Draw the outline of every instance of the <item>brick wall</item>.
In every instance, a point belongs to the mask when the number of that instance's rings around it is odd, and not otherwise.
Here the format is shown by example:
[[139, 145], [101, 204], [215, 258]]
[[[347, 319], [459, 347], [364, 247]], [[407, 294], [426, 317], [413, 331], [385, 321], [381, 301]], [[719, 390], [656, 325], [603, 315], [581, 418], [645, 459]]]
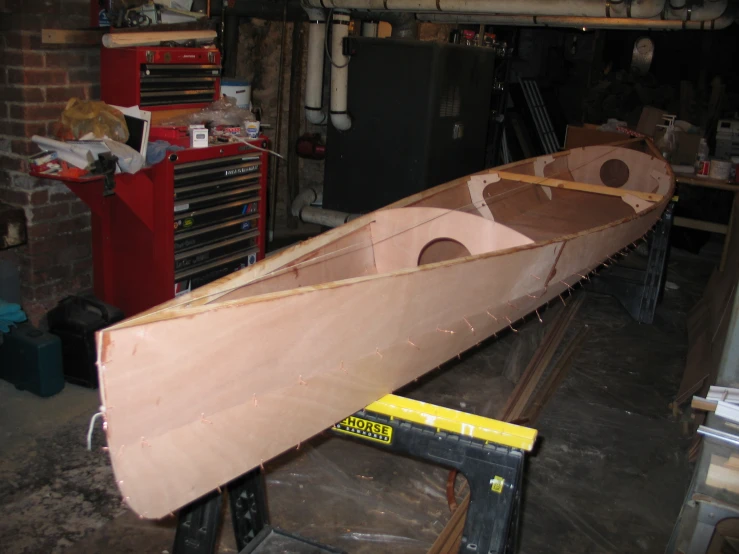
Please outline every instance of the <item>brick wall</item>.
[[95, 98], [99, 96], [99, 50], [95, 48], [82, 48], [42, 45], [40, 29], [49, 27], [66, 28], [89, 26], [89, 2], [62, 0], [30, 0], [23, 2], [10, 0], [4, 6], [13, 10], [12, 15], [0, 13], [3, 25], [0, 35], [0, 201], [23, 207], [27, 218], [28, 243], [2, 256], [16, 263], [20, 271], [23, 306], [33, 323], [41, 323], [46, 312], [66, 295], [90, 290], [92, 286], [92, 266], [89, 210], [60, 182], [32, 178], [27, 173], [27, 156], [38, 150], [29, 139], [33, 134], [53, 136], [55, 123], [69, 97]]

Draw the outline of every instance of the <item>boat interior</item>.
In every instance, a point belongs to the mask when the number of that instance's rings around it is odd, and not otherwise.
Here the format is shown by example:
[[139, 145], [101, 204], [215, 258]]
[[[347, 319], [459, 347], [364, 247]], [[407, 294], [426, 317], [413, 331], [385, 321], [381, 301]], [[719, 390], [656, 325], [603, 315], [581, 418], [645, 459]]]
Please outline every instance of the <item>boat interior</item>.
[[662, 160], [636, 149], [605, 145], [576, 149], [557, 155], [540, 157], [462, 178], [437, 188], [435, 193], [413, 197], [376, 212], [367, 224], [282, 266], [270, 274], [216, 298], [211, 303], [220, 302], [375, 274], [379, 274], [556, 239], [623, 220], [649, 208], [669, 192], [672, 180], [668, 165]]

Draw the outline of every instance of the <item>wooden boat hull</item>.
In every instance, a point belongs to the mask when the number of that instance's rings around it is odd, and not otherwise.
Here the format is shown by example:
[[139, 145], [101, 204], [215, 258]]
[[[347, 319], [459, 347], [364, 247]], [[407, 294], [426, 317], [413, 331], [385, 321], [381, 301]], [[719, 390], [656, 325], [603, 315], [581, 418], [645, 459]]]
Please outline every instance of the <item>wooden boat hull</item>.
[[[424, 211], [423, 202], [438, 202], [467, 180], [459, 180], [402, 201], [399, 206], [415, 206], [423, 212], [406, 212], [394, 219], [397, 203], [384, 215], [370, 214], [294, 248], [265, 263], [197, 291], [188, 299], [177, 301], [99, 333], [101, 398], [106, 410], [108, 442], [115, 475], [126, 502], [143, 517], [161, 517], [298, 444], [373, 401], [397, 389], [504, 328], [564, 292], [611, 255], [643, 236], [658, 218], [672, 191], [671, 181], [659, 200], [621, 220], [557, 239], [534, 241], [507, 227], [497, 239], [500, 249], [405, 268], [409, 259], [421, 262], [417, 244], [429, 246], [434, 236], [465, 235], [457, 224], [438, 230], [446, 216]], [[476, 232], [468, 232], [468, 236], [442, 245], [445, 249], [457, 243], [475, 251]], [[366, 262], [366, 275], [341, 277], [349, 259], [354, 272]], [[421, 238], [397, 241], [411, 229]], [[469, 227], [481, 226], [485, 217], [476, 217]], [[491, 248], [488, 237], [480, 248]], [[324, 261], [342, 259], [338, 266]], [[425, 234], [416, 230], [436, 226]], [[393, 221], [383, 227], [383, 218]]]

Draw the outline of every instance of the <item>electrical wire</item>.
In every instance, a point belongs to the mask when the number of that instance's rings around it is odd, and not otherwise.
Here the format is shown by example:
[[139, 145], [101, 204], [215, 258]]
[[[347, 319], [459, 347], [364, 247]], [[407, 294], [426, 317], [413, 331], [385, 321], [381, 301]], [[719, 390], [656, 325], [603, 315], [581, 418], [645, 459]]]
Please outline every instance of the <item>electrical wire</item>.
[[230, 138], [234, 141], [240, 142], [250, 147], [260, 151], [266, 152], [279, 158], [285, 160], [286, 158], [282, 155], [275, 151], [257, 146], [251, 143], [246, 139], [239, 137], [234, 136]]

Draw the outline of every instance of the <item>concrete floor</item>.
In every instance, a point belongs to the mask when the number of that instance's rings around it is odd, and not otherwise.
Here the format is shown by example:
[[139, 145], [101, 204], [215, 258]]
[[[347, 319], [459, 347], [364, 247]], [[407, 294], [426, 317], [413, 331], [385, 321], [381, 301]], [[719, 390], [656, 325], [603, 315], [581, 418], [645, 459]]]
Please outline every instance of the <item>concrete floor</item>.
[[[519, 553], [663, 552], [692, 473], [686, 458], [688, 439], [681, 434], [681, 425], [671, 418], [668, 405], [677, 390], [687, 350], [685, 314], [699, 297], [715, 260], [673, 252], [667, 279], [680, 287], [666, 292], [653, 326], [635, 324], [613, 298], [589, 293], [569, 332], [587, 323], [592, 329], [567, 378], [536, 423], [541, 437], [535, 452], [528, 460]], [[162, 553], [170, 551], [174, 534], [174, 518], [156, 522], [138, 519], [121, 502], [103, 447], [103, 432], [96, 432], [91, 453], [84, 448], [87, 425], [98, 404], [96, 392], [69, 385], [52, 399], [40, 399], [0, 381], [0, 544], [0, 551], [15, 554], [71, 552], [78, 553]], [[334, 437], [321, 437], [267, 465], [268, 499], [273, 523], [293, 532], [354, 552], [425, 553], [450, 516], [444, 494], [447, 472], [440, 468], [386, 454], [374, 448]], [[484, 344], [437, 370], [402, 394], [481, 415], [495, 416], [514, 385], [504, 376], [515, 372], [511, 362], [523, 341], [536, 339], [538, 322], [534, 317], [515, 334], [510, 333]], [[225, 524], [219, 547], [220, 552], [236, 552], [230, 530]]]

